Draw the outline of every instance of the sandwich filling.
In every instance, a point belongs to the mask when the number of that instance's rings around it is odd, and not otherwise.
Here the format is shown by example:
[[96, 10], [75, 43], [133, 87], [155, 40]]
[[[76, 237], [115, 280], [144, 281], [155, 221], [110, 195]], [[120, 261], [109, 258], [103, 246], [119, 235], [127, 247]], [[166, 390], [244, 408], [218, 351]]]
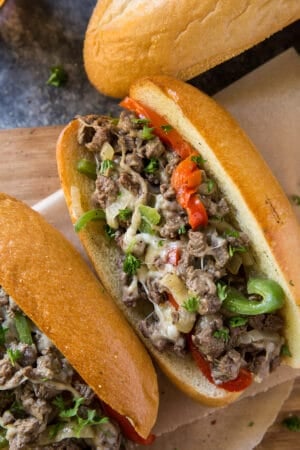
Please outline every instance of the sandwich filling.
[[[124, 110], [118, 119], [99, 116], [79, 117], [78, 143], [86, 147], [86, 158], [78, 161], [78, 170], [95, 181], [92, 203], [95, 209], [84, 214], [74, 227], [79, 231], [89, 220], [104, 219], [105, 236], [120, 249], [119, 268], [122, 275], [123, 302], [130, 308], [143, 308], [145, 314], [139, 325], [141, 332], [161, 352], [174, 352], [182, 358], [194, 357], [203, 372], [211, 382], [231, 390], [233, 381], [239, 379], [242, 374], [250, 374], [246, 383], [250, 383], [253, 375], [259, 381], [280, 363], [282, 353], [289, 352], [282, 335], [284, 323], [278, 312], [283, 305], [284, 295], [280, 286], [257, 271], [253, 252], [248, 238], [235, 221], [233, 209], [224, 198], [222, 191], [206, 168], [206, 161], [180, 137], [167, 138], [176, 133], [170, 125], [163, 122], [155, 127], [154, 121]], [[186, 151], [175, 149], [178, 141]]]
[[0, 448], [8, 448], [12, 450], [27, 449], [67, 449], [72, 450], [83, 449], [116, 450], [123, 448], [123, 441], [118, 425], [110, 420], [104, 413], [102, 406], [94, 393], [75, 371], [64, 357], [50, 341], [22, 312], [13, 300], [0, 285]]

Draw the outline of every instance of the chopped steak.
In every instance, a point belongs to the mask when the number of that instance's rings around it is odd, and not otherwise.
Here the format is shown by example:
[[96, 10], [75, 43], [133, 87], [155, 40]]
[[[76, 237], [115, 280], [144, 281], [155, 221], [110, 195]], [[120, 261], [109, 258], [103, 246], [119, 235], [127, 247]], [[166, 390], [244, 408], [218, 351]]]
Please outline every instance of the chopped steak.
[[[258, 295], [248, 296], [247, 285], [250, 276], [256, 272], [255, 259], [248, 236], [236, 224], [233, 210], [225, 199], [221, 186], [212, 177], [204, 159], [194, 151], [183, 161], [171, 143], [162, 142], [151, 122], [128, 111], [123, 111], [117, 124], [108, 118], [93, 116], [82, 118], [78, 138], [79, 142], [94, 152], [97, 168], [102, 162], [101, 146], [108, 141], [113, 151], [113, 168], [107, 173], [97, 173], [93, 202], [105, 210], [114, 201], [118, 205], [118, 195], [125, 189], [131, 193], [119, 203], [129, 211], [128, 216], [116, 220], [118, 228], [114, 229], [114, 241], [119, 248], [118, 265], [122, 272], [121, 280], [124, 304], [129, 307], [144, 306], [148, 299], [147, 317], [141, 320], [139, 326], [144, 336], [148, 338], [159, 351], [184, 354], [189, 332], [196, 347], [210, 365], [212, 376], [216, 384], [236, 379], [241, 367], [245, 367], [259, 378], [273, 370], [280, 361], [280, 353], [284, 340], [281, 336], [283, 329], [283, 320], [278, 313], [244, 317], [232, 317], [232, 313], [224, 307], [228, 289], [235, 288], [250, 301], [262, 299]], [[124, 267], [124, 253], [130, 253], [138, 268], [130, 267], [128, 271]], [[0, 293], [0, 303], [8, 300]], [[171, 258], [167, 255], [171, 248], [173, 253]], [[171, 280], [166, 286], [161, 282]], [[264, 279], [264, 274], [256, 275]], [[260, 334], [267, 333], [267, 337]]]

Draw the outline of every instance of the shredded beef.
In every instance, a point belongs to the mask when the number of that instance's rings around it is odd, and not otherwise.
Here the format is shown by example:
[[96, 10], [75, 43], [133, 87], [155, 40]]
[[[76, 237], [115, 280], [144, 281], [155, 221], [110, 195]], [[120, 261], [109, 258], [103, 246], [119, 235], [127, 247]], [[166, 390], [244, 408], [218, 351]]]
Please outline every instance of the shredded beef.
[[212, 366], [212, 376], [214, 380], [218, 383], [225, 382], [231, 380], [236, 379], [238, 375], [243, 361], [241, 356], [239, 352], [233, 349], [232, 349], [219, 358], [215, 359]]
[[223, 323], [221, 314], [209, 314], [199, 318], [197, 321], [194, 332], [192, 336], [193, 341], [195, 345], [204, 356], [210, 361], [218, 357], [222, 354], [225, 349], [225, 343], [222, 339], [212, 336], [214, 332], [222, 328]]
[[140, 195], [139, 194], [140, 189], [140, 185], [138, 182], [134, 181], [132, 177], [129, 173], [125, 172], [121, 172], [118, 182], [126, 189], [131, 192], [136, 196]]
[[116, 200], [119, 192], [119, 188], [117, 182], [110, 177], [105, 176], [100, 174], [98, 174], [96, 182], [96, 189], [94, 193], [94, 200], [100, 207], [104, 209]]
[[213, 276], [210, 274], [200, 269], [195, 269], [192, 267], [188, 267], [186, 275], [186, 284], [188, 289], [194, 292], [201, 297], [207, 294], [215, 295], [216, 291], [216, 286], [213, 280]]
[[9, 446], [10, 450], [19, 450], [29, 448], [25, 446], [34, 441], [37, 437], [39, 433], [45, 429], [45, 424], [41, 424], [37, 419], [33, 417], [28, 418], [15, 420], [13, 428], [8, 428], [6, 438], [9, 442]]

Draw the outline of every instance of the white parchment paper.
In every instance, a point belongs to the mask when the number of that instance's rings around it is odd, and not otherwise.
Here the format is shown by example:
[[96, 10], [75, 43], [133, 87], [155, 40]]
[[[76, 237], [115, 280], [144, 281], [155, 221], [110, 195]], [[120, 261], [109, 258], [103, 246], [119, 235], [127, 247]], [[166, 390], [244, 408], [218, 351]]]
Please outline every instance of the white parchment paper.
[[[238, 450], [250, 450], [256, 446], [276, 417], [284, 401], [290, 393], [295, 376], [299, 376], [300, 372], [282, 366], [263, 383], [253, 385], [239, 401], [223, 409], [208, 408], [191, 400], [174, 387], [159, 371], [160, 405], [158, 420], [154, 430], [158, 437], [152, 446], [153, 450]], [[216, 99], [232, 113], [259, 149], [288, 195], [296, 194], [300, 196], [300, 155], [299, 146], [300, 130], [300, 58], [294, 50], [289, 50], [283, 54], [251, 73], [216, 95]], [[43, 214], [47, 220], [63, 232], [68, 239], [83, 253], [79, 241], [72, 228], [64, 201], [62, 192], [59, 191], [38, 203], [35, 208]], [[300, 206], [295, 206], [295, 211], [300, 220]]]

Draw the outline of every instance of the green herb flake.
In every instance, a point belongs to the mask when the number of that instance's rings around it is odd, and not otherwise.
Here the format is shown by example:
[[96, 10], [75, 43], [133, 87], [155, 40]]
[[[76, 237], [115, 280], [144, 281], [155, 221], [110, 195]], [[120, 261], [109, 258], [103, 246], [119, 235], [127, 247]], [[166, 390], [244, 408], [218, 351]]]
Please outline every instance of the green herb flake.
[[104, 175], [107, 175], [109, 171], [109, 170], [114, 168], [114, 162], [112, 160], [106, 159], [101, 162], [100, 169], [100, 173]]
[[200, 155], [195, 155], [191, 157], [191, 160], [195, 163], [196, 163], [199, 168], [200, 168], [204, 165], [203, 164], [207, 162], [207, 160], [203, 159], [204, 158]]
[[8, 330], [8, 328], [7, 327], [3, 327], [0, 323], [0, 345], [4, 345], [5, 344], [6, 334]]
[[291, 198], [292, 203], [298, 206], [300, 206], [300, 196], [298, 195], [292, 195]]
[[293, 415], [286, 418], [282, 421], [282, 425], [286, 427], [288, 430], [296, 432], [300, 432], [300, 417], [295, 415]]
[[136, 124], [140, 124], [147, 125], [150, 123], [150, 120], [145, 118], [132, 118], [131, 121]]
[[163, 240], [159, 240], [158, 243], [158, 247], [162, 247], [164, 245], [164, 241]]
[[62, 422], [58, 422], [58, 423], [53, 424], [48, 427], [47, 429], [48, 433], [48, 437], [51, 439], [53, 439], [57, 436], [58, 432], [66, 425]]
[[106, 235], [110, 240], [114, 238], [116, 234], [116, 232], [117, 230], [111, 227], [107, 224], [106, 224], [104, 228], [105, 233]]
[[7, 350], [7, 354], [10, 361], [13, 366], [15, 366], [15, 364], [22, 356], [22, 352], [20, 350], [16, 349], [15, 350], [10, 348], [8, 349]]
[[88, 409], [87, 417], [88, 418], [84, 419], [80, 417], [77, 418], [78, 424], [76, 428], [76, 433], [77, 437], [80, 437], [81, 432], [83, 428], [87, 426], [100, 425], [110, 422], [108, 417], [103, 417], [101, 418], [96, 415], [96, 411], [94, 410]]
[[67, 418], [76, 417], [78, 413], [79, 407], [83, 404], [85, 400], [83, 397], [79, 397], [79, 398], [74, 399], [74, 405], [72, 408], [63, 410], [60, 411], [59, 416], [60, 417], [64, 419]]
[[211, 179], [209, 179], [204, 183], [206, 183], [207, 193], [212, 193], [212, 192], [214, 189], [215, 185], [215, 181]]
[[19, 338], [20, 342], [30, 345], [33, 343], [31, 334], [31, 330], [29, 322], [26, 316], [20, 312], [16, 312], [15, 315], [15, 324], [16, 328]]
[[150, 140], [154, 138], [156, 136], [153, 133], [154, 128], [149, 127], [145, 125], [144, 124], [141, 134], [141, 138], [144, 140]]
[[198, 310], [200, 301], [198, 297], [192, 296], [193, 297], [189, 297], [182, 305], [188, 312], [192, 313], [196, 313]]
[[230, 327], [234, 328], [246, 325], [248, 323], [248, 319], [246, 317], [236, 316], [238, 317], [233, 317], [229, 319], [229, 323]]
[[225, 230], [224, 232], [224, 236], [228, 237], [232, 237], [236, 238], [240, 237], [240, 232], [232, 229], [228, 230]]
[[228, 286], [226, 284], [218, 283], [217, 284], [217, 295], [221, 302], [222, 302], [227, 298], [227, 294]]
[[57, 407], [60, 412], [64, 411], [65, 409], [65, 403], [62, 396], [61, 395], [57, 395], [59, 396], [56, 396], [54, 400], [52, 402], [53, 405]]
[[229, 338], [229, 330], [226, 328], [222, 328], [218, 330], [216, 330], [213, 334], [213, 336], [218, 339], [225, 341], [223, 342], [228, 342]]
[[140, 260], [130, 253], [128, 253], [125, 258], [124, 262], [123, 263], [123, 269], [125, 273], [132, 276], [136, 274], [138, 269], [140, 268], [141, 264]]
[[236, 253], [246, 253], [248, 251], [246, 247], [243, 246], [235, 247], [231, 245], [229, 245], [229, 256], [232, 257]]
[[57, 87], [60, 87], [67, 83], [68, 78], [68, 74], [62, 66], [52, 66], [50, 70], [50, 75], [47, 81], [47, 84], [50, 85]]
[[149, 161], [149, 162], [144, 169], [144, 172], [150, 174], [155, 173], [157, 171], [159, 167], [159, 163], [158, 159], [154, 158], [151, 158]]
[[289, 348], [287, 344], [283, 344], [285, 345], [282, 345], [280, 353], [281, 357], [282, 356], [292, 357], [292, 355]]
[[173, 131], [173, 127], [171, 125], [167, 124], [165, 125], [161, 125], [161, 129], [166, 133], [169, 133], [172, 129]]
[[178, 230], [178, 234], [181, 235], [183, 235], [187, 233], [187, 229], [186, 229], [185, 225], [182, 225]]
[[251, 420], [248, 424], [248, 427], [252, 427], [254, 424], [253, 420], [252, 422]]
[[123, 209], [119, 210], [118, 218], [123, 221], [125, 221], [129, 219], [132, 213], [132, 210], [128, 208]]

